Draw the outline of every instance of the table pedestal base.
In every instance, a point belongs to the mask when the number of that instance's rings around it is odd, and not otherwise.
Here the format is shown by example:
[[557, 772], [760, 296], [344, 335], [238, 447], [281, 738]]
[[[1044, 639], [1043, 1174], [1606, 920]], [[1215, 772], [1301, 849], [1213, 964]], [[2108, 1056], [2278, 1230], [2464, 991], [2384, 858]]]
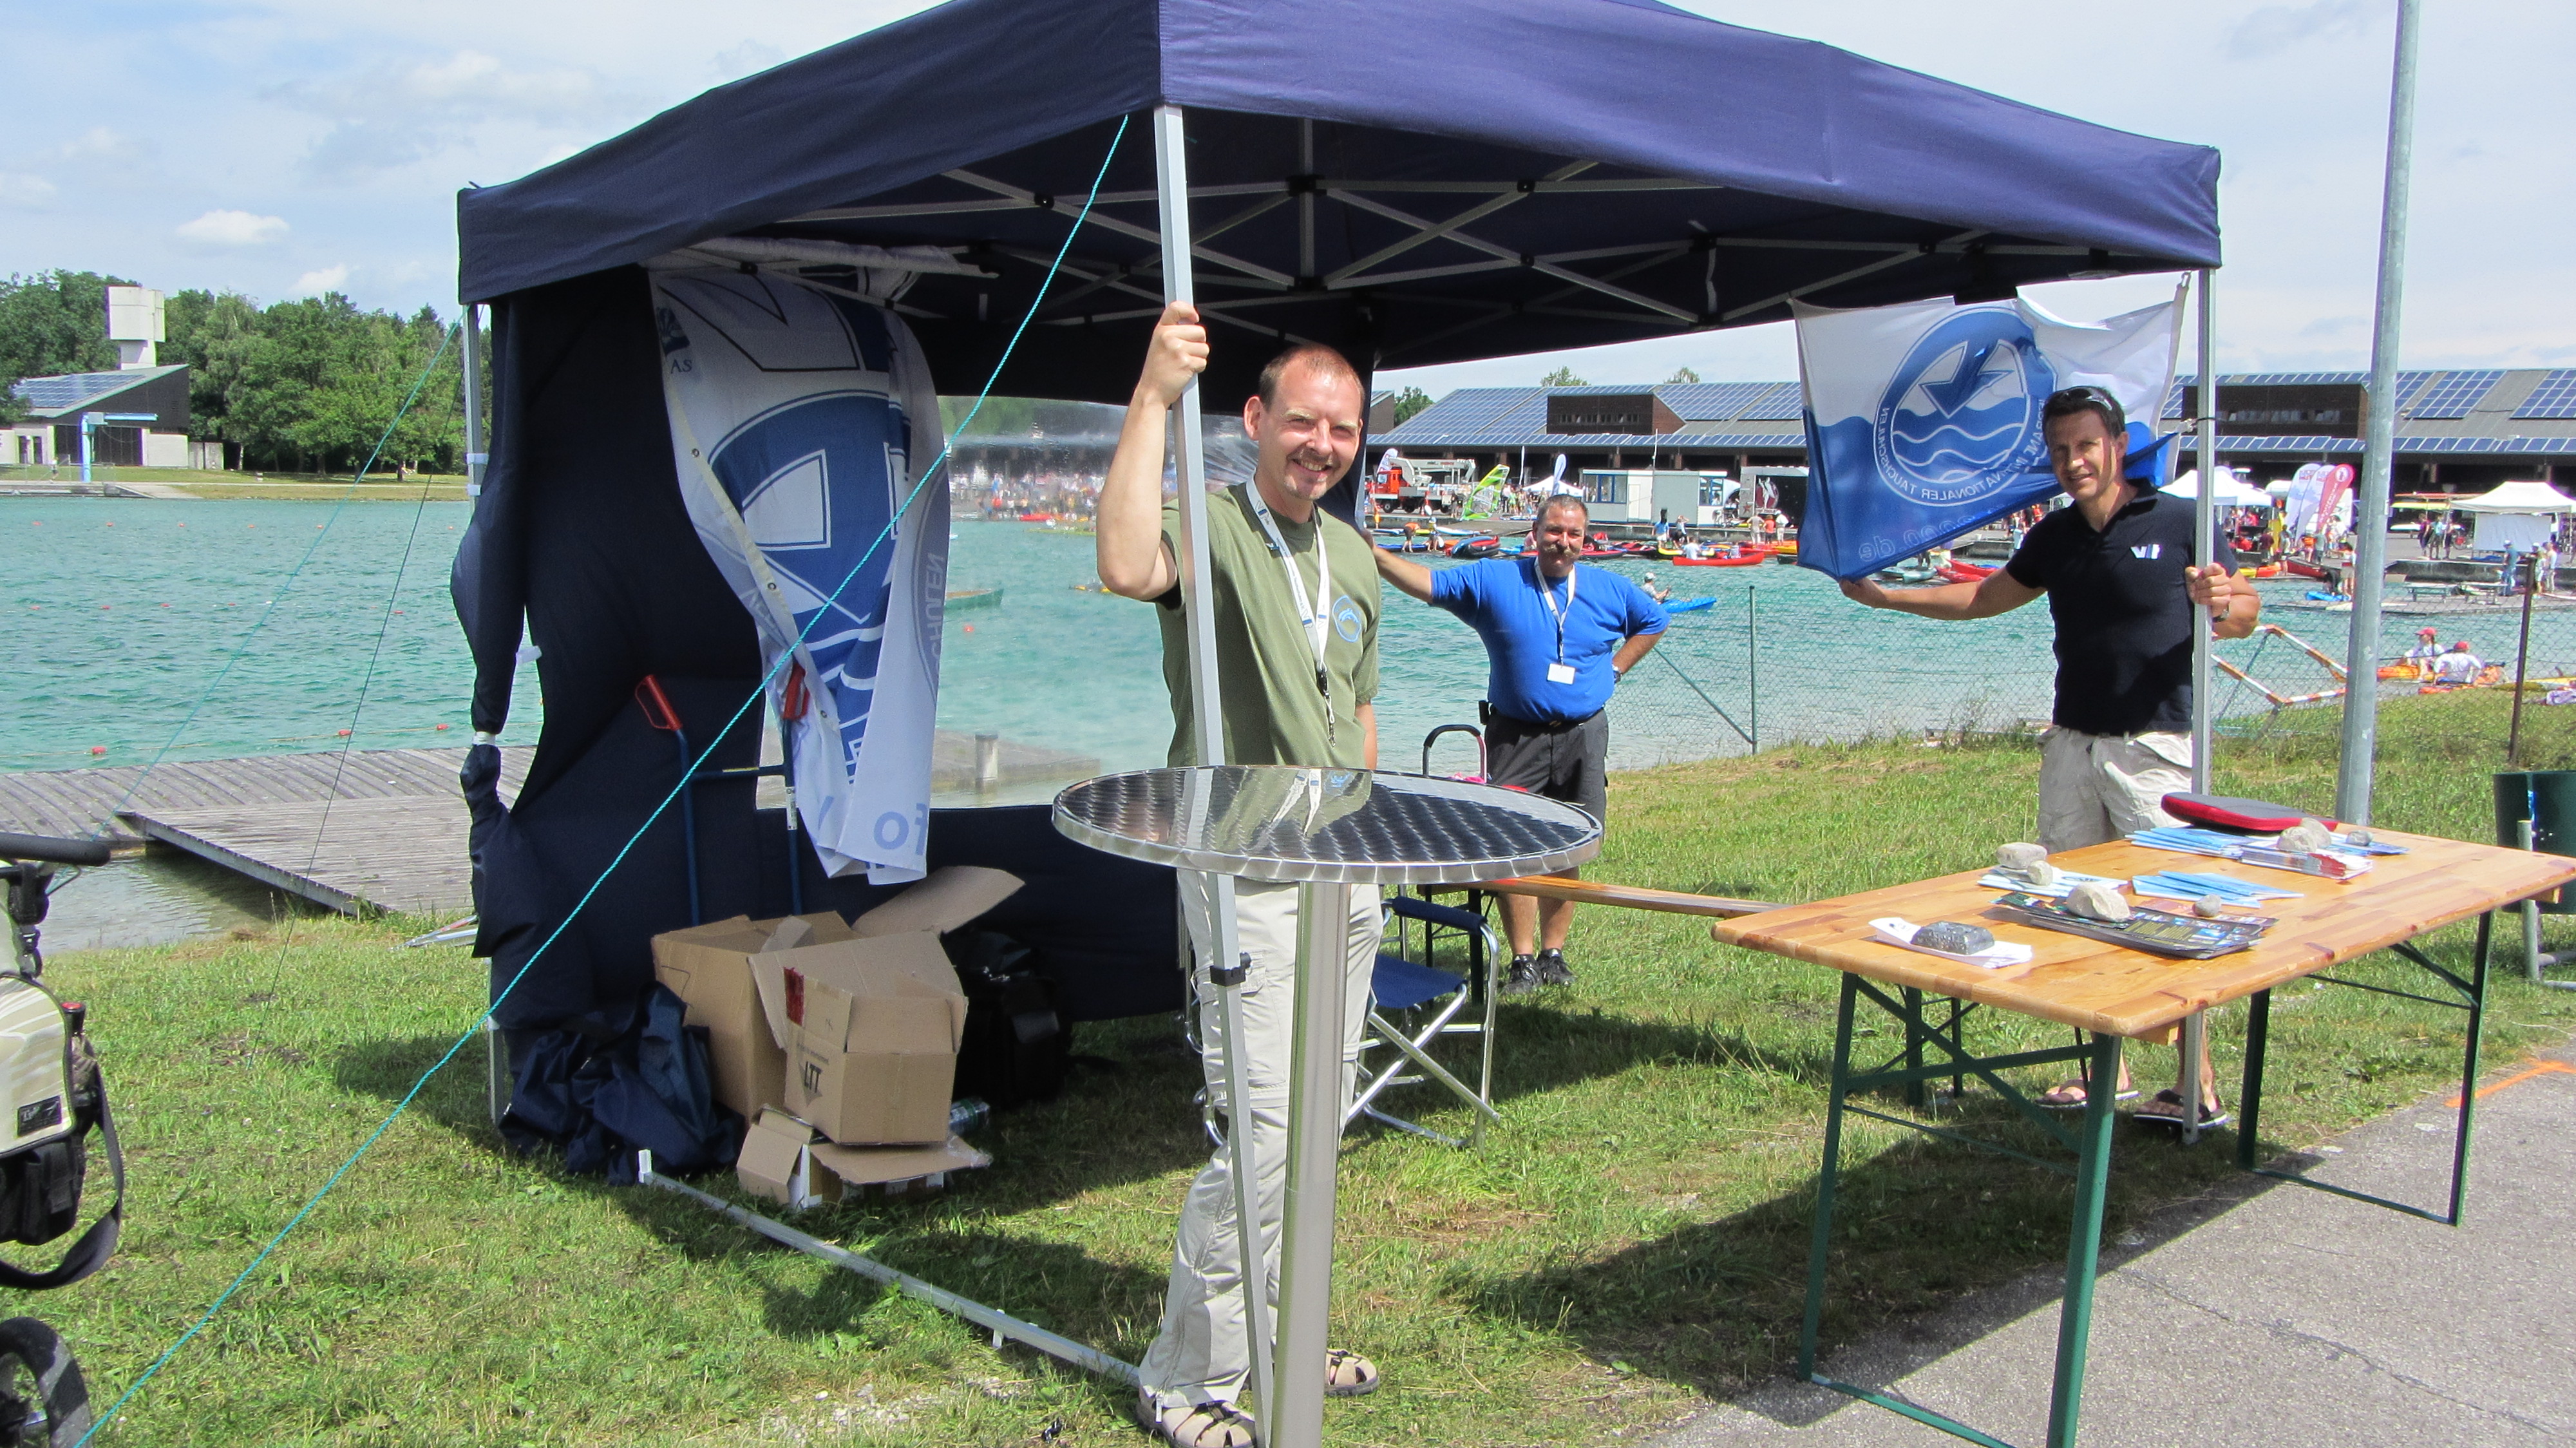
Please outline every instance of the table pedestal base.
[[1271, 1378], [1276, 1401], [1262, 1403], [1260, 1437], [1265, 1448], [1301, 1448], [1320, 1443], [1329, 1327], [1337, 1162], [1343, 1123], [1344, 997], [1349, 947], [1350, 885], [1308, 882], [1300, 886], [1297, 973], [1291, 1071], [1280, 1302]]

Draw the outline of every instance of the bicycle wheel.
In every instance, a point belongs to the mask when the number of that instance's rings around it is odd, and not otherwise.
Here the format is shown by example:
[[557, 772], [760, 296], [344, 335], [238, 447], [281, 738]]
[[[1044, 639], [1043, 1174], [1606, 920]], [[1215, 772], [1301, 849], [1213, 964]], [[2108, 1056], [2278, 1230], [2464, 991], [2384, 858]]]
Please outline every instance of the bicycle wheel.
[[29, 1316], [0, 1321], [0, 1448], [73, 1448], [91, 1428], [92, 1414], [84, 1380], [76, 1361], [50, 1326]]

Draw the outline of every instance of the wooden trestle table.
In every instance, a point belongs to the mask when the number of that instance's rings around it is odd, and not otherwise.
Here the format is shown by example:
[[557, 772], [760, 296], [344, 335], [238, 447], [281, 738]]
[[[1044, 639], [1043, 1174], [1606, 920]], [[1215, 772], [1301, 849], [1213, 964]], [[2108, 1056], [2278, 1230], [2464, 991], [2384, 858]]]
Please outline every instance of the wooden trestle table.
[[[1994, 1144], [1849, 1103], [1855, 1095], [1901, 1086], [1917, 1101], [1927, 1080], [1976, 1076], [2074, 1153], [2075, 1200], [2047, 1441], [2049, 1448], [2074, 1448], [2108, 1175], [2114, 1092], [2094, 1089], [2083, 1112], [2060, 1117], [2033, 1104], [2002, 1073], [2021, 1067], [2081, 1061], [2091, 1083], [2115, 1082], [2124, 1040], [2182, 1043], [2186, 1101], [2195, 1099], [2200, 1013], [2251, 997], [2236, 1133], [2240, 1167], [2454, 1225], [2459, 1220], [2476, 1098], [2480, 1035], [2494, 912], [2576, 881], [2576, 859], [2375, 830], [2410, 853], [2374, 858], [2372, 870], [2347, 882], [2115, 842], [2053, 856], [2059, 868], [2124, 880], [2163, 870], [2215, 870], [2302, 894], [2251, 911], [2279, 921], [2250, 949], [2208, 960], [2179, 960], [2008, 921], [1989, 910], [2001, 892], [1966, 873], [1722, 920], [1711, 927], [1716, 940], [1831, 967], [1844, 972], [1798, 1374], [1978, 1444], [2009, 1445], [1921, 1406], [1817, 1374], [1816, 1357], [1843, 1116], [1850, 1111], [1992, 1149]], [[2308, 976], [2463, 1010], [2466, 1038], [2449, 1207], [2442, 1211], [2398, 1203], [2256, 1165], [2271, 990]], [[1999, 939], [2033, 946], [2029, 964], [1992, 970], [1896, 947], [1875, 939], [1869, 922], [1892, 915], [1920, 924], [1946, 919], [1985, 923]], [[1980, 1057], [1962, 1043], [1961, 1018], [1972, 1002], [2092, 1032], [2071, 1046]], [[2385, 949], [2428, 972], [2438, 998], [2318, 973]], [[1884, 1065], [1855, 1069], [1851, 1058], [1856, 1007], [1864, 1000], [1904, 1023], [1904, 1047]], [[2421, 934], [2477, 917], [2473, 961], [2466, 975], [2437, 963], [2412, 943]], [[1926, 997], [1947, 999], [1950, 1015], [1937, 1025], [1925, 1010]]]

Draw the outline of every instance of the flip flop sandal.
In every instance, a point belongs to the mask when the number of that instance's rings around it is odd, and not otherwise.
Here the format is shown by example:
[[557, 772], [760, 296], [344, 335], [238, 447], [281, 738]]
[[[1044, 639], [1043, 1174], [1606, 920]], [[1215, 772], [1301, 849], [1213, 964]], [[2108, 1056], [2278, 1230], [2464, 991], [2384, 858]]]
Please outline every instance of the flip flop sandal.
[[1325, 1394], [1332, 1397], [1356, 1397], [1373, 1393], [1380, 1384], [1380, 1372], [1369, 1359], [1355, 1352], [1333, 1348], [1328, 1352]]
[[[2181, 1096], [2171, 1088], [2158, 1091], [2150, 1102], [2132, 1113], [2134, 1119], [2141, 1122], [2180, 1128], [2184, 1122], [2184, 1106]], [[2224, 1125], [2233, 1118], [2222, 1105], [2204, 1103], [2199, 1127], [2204, 1130]]]
[[1157, 1442], [1172, 1448], [1252, 1448], [1256, 1437], [1254, 1420], [1230, 1403], [1218, 1402], [1163, 1408], [1149, 1390], [1139, 1389], [1134, 1412], [1140, 1426]]
[[[2088, 1106], [2090, 1088], [2083, 1081], [2068, 1081], [2051, 1088], [2034, 1099], [2044, 1109], [2063, 1111], [2082, 1111]], [[2135, 1098], [2139, 1093], [2134, 1087], [2117, 1093], [2114, 1100], [2127, 1100]]]

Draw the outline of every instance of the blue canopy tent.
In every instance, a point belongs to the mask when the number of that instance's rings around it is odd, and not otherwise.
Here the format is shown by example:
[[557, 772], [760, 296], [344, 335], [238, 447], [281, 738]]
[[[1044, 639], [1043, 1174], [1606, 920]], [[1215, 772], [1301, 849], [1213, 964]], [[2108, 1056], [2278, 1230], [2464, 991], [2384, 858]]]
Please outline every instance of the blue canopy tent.
[[[529, 856], [506, 883], [485, 870], [485, 944], [505, 979], [668, 789], [673, 763], [629, 699], [642, 675], [689, 682], [673, 693], [688, 721], [712, 729], [759, 677], [750, 624], [693, 537], [673, 479], [639, 262], [695, 241], [736, 236], [946, 247], [985, 275], [924, 275], [901, 302], [944, 392], [979, 389], [1029, 303], [1121, 120], [1170, 107], [1187, 194], [1157, 188], [1157, 145], [1131, 130], [1043, 308], [997, 383], [1002, 394], [1122, 401], [1167, 288], [1193, 279], [1216, 333], [1207, 397], [1232, 409], [1284, 337], [1331, 342], [1371, 371], [1782, 320], [1791, 298], [1850, 307], [1932, 296], [1999, 297], [2033, 281], [2216, 266], [2215, 151], [2118, 132], [1811, 43], [1721, 24], [1647, 0], [956, 0], [704, 95], [526, 179], [459, 194], [460, 297], [493, 306], [492, 458], [453, 590], [477, 661], [474, 727], [501, 729], [524, 624], [538, 643], [548, 717], [518, 808], [486, 829], [493, 851]], [[676, 841], [648, 838], [503, 1013], [511, 1025], [568, 1015], [647, 979], [643, 941], [675, 924]], [[710, 843], [709, 914], [760, 907], [747, 788], [702, 802], [701, 830], [743, 830], [739, 849]], [[1164, 268], [1164, 203], [1191, 221], [1194, 279]], [[1102, 923], [1090, 947], [1166, 943]], [[718, 763], [747, 762], [749, 738], [729, 741]]]
[[[1193, 295], [1213, 326], [1207, 404], [1231, 410], [1285, 339], [1330, 343], [1368, 372], [1784, 320], [1791, 300], [1852, 307], [1943, 295], [1991, 299], [2038, 281], [2217, 266], [2216, 152], [2118, 132], [1811, 43], [1726, 25], [1647, 0], [956, 0], [704, 95], [526, 179], [460, 193], [461, 298], [493, 307], [493, 441], [480, 503], [457, 562], [454, 595], [477, 661], [474, 728], [501, 728], [524, 625], [539, 644], [547, 713], [536, 759], [513, 811], [478, 805], [479, 904], [497, 981], [508, 979], [672, 786], [674, 761], [629, 700], [639, 677], [660, 674], [697, 739], [751, 691], [760, 673], [750, 622], [693, 536], [673, 474], [641, 262], [724, 236], [945, 248], [981, 275], [923, 275], [900, 301], [943, 393], [979, 390], [1026, 312], [1123, 120], [1131, 127], [1041, 309], [995, 384], [1001, 394], [1121, 402], [1165, 297]], [[1073, 859], [1036, 812], [955, 811], [933, 818], [931, 860], [1027, 864], [1058, 887], [1010, 908], [1096, 973], [1087, 1013], [1115, 1014], [1152, 997], [1124, 979], [1170, 980], [1171, 916], [1073, 881], [1118, 861]], [[501, 1014], [507, 1026], [554, 1020], [648, 981], [647, 937], [679, 924], [677, 840], [659, 829], [639, 845]], [[745, 788], [698, 804], [710, 914], [783, 908]], [[865, 887], [824, 880], [805, 863], [806, 898], [848, 907]], [[1200, 477], [1195, 425], [1183, 427], [1183, 477]], [[748, 761], [747, 738], [729, 741], [718, 763]]]

